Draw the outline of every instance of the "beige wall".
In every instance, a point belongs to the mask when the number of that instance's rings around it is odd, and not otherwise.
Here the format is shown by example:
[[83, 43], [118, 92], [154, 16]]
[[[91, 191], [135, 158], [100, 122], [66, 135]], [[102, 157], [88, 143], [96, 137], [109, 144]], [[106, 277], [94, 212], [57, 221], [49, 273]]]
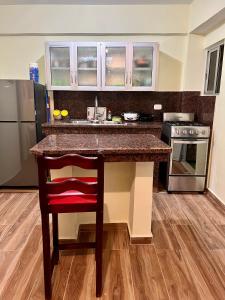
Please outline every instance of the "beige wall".
[[187, 40], [185, 58], [183, 71], [182, 78], [182, 90], [194, 91], [198, 91], [201, 90], [203, 82], [205, 64], [204, 55], [205, 52], [203, 48], [204, 39], [202, 36], [191, 34], [187, 37]]
[[159, 72], [158, 89], [162, 91], [170, 90], [180, 90], [181, 79], [186, 43], [186, 36], [173, 35], [175, 36], [4, 36], [0, 37], [0, 47], [1, 51], [0, 60], [0, 78], [15, 79], [17, 78], [22, 79], [29, 79], [29, 63], [38, 61], [40, 70], [40, 80], [43, 84], [45, 81], [44, 58], [45, 52], [44, 46], [46, 41], [55, 40], [55, 41], [64, 40], [93, 41], [135, 41], [139, 42], [144, 41], [154, 41], [160, 43]]
[[188, 29], [188, 5], [112, 5], [108, 6], [100, 5], [30, 5], [11, 5], [9, 6], [0, 6], [0, 47], [1, 51], [0, 60], [0, 78], [28, 78], [28, 70], [30, 62], [38, 62], [40, 67], [40, 74], [41, 82], [45, 83], [44, 72], [44, 42], [50, 40], [59, 40], [108, 41], [112, 40], [117, 41], [157, 41], [160, 45], [160, 56], [158, 90], [180, 90], [186, 38], [186, 34]]
[[[220, 95], [216, 96], [216, 101], [213, 130], [213, 137], [209, 173], [209, 177], [208, 188], [225, 204], [225, 187], [224, 183], [225, 173], [225, 137], [224, 133], [225, 129], [225, 59], [224, 57], [223, 66], [223, 71], [221, 81], [221, 88]], [[200, 36], [190, 35], [187, 40], [186, 59], [184, 63], [183, 86], [185, 90], [191, 90], [195, 89], [200, 90], [204, 95], [204, 78], [206, 59], [206, 48], [224, 39], [225, 39], [225, 23], [205, 36]], [[190, 17], [190, 23], [191, 29], [195, 29], [196, 27], [204, 25], [205, 22], [219, 11], [225, 7], [225, 3], [224, 0], [220, 1], [202, 0], [194, 0]]]
[[156, 34], [187, 33], [188, 5], [104, 5], [38, 5], [24, 5], [14, 6], [0, 6], [0, 34], [61, 34], [111, 34], [109, 33], [118, 34], [148, 34], [152, 33]]
[[224, 0], [194, 0], [192, 4], [190, 6], [190, 14], [189, 27], [189, 31], [191, 32], [214, 16], [220, 11], [224, 8], [225, 4]]
[[[220, 94], [216, 98], [216, 102], [214, 122], [213, 129], [213, 141], [211, 159], [211, 163], [209, 183], [209, 189], [219, 198], [225, 203], [225, 155], [224, 157], [225, 149], [225, 58], [224, 56], [223, 65], [223, 71], [221, 81], [221, 87]], [[221, 40], [221, 39], [225, 39], [225, 23], [221, 27], [212, 32], [204, 38], [204, 47], [207, 47]]]

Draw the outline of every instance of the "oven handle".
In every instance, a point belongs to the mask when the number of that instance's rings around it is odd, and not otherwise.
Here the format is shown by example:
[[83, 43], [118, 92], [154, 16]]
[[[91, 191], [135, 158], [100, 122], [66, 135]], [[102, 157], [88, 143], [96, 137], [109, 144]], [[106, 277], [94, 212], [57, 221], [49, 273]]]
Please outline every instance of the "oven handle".
[[173, 144], [208, 144], [208, 140], [189, 140], [191, 141], [183, 140], [177, 140], [173, 139]]

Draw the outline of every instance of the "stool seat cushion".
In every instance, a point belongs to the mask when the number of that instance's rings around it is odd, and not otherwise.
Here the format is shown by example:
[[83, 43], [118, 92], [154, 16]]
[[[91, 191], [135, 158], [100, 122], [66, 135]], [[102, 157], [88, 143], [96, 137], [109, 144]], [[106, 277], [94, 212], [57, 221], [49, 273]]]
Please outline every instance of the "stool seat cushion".
[[[84, 204], [92, 204], [97, 203], [97, 199], [96, 195], [93, 195], [85, 194], [79, 191], [75, 190], [71, 190], [58, 194], [49, 194], [48, 197], [48, 204], [49, 206], [68, 205], [74, 205], [79, 204], [77, 205]], [[84, 182], [97, 182], [97, 179], [94, 177], [64, 177], [60, 178], [56, 178], [51, 181], [54, 182], [61, 182], [67, 180], [71, 178], [74, 178]]]

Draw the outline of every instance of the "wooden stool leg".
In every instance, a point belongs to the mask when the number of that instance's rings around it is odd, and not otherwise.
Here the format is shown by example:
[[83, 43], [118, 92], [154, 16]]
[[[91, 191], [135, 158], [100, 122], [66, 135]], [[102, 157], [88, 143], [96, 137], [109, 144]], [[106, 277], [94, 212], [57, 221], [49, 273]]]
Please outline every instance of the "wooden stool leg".
[[44, 275], [45, 295], [45, 299], [47, 300], [51, 299], [51, 262], [50, 245], [50, 241], [49, 222], [49, 215], [45, 213], [43, 213], [41, 214], [42, 222], [42, 230], [43, 250], [43, 257], [44, 271]]
[[96, 297], [101, 297], [102, 293], [102, 268], [103, 242], [103, 212], [101, 211], [97, 211], [96, 214]]
[[54, 264], [58, 264], [59, 258], [59, 254], [58, 237], [58, 214], [54, 214], [56, 213], [52, 214], [53, 233], [53, 245], [54, 253], [53, 251], [54, 255]]

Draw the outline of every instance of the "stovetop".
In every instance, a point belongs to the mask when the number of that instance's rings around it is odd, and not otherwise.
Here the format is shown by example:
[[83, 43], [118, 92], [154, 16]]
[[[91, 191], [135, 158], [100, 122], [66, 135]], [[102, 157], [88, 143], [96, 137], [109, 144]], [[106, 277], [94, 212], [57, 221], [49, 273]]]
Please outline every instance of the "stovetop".
[[173, 122], [169, 121], [170, 122], [164, 122], [163, 125], [162, 132], [163, 130], [163, 135], [167, 136], [168, 139], [173, 138], [184, 138], [188, 139], [199, 138], [209, 138], [210, 134], [210, 127], [200, 123], [196, 122], [183, 122], [177, 121]]
[[201, 126], [201, 127], [205, 126], [204, 124], [196, 122], [179, 121], [178, 121], [169, 121], [164, 123], [169, 126], [193, 126], [191, 127], [197, 126]]
[[172, 138], [198, 139], [201, 138], [209, 138], [210, 134], [210, 127], [200, 123], [194, 121], [194, 114], [192, 113], [164, 113], [163, 118], [164, 121], [162, 130], [162, 134], [168, 141]]

